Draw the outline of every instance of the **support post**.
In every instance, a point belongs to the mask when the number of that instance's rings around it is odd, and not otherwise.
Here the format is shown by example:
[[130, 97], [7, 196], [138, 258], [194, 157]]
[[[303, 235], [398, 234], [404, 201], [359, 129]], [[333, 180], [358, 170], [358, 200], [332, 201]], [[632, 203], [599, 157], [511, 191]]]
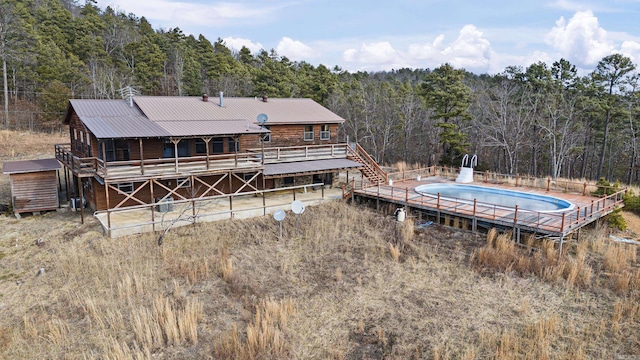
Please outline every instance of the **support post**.
[[105, 179], [104, 187], [105, 185], [105, 196], [107, 212], [107, 236], [111, 237], [111, 212], [110, 205], [109, 188], [109, 184]]
[[140, 164], [141, 174], [144, 175], [144, 158], [143, 143], [142, 138], [139, 138], [139, 144], [140, 160]]
[[548, 192], [550, 191], [550, 187], [551, 179], [552, 178], [548, 177], [547, 182], [547, 186], [546, 191]]
[[266, 188], [266, 181], [264, 175], [264, 171], [262, 174], [262, 192], [263, 210], [263, 215], [266, 215], [266, 196], [265, 192]]
[[152, 204], [151, 209], [152, 231], [155, 232], [155, 207], [154, 186], [153, 188], [154, 181], [155, 180], [151, 179], [149, 185], [150, 185], [150, 189], [151, 203]]
[[77, 180], [78, 180], [77, 183], [80, 203], [81, 223], [84, 224], [84, 215], [83, 196], [84, 198], [83, 189], [83, 185], [80, 177], [78, 175]]

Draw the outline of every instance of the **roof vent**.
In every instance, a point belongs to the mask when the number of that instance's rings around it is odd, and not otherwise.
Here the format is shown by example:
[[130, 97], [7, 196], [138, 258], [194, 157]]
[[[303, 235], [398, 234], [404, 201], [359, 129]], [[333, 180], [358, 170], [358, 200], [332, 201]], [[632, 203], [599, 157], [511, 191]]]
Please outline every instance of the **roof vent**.
[[267, 95], [263, 95], [262, 97], [262, 101], [266, 103], [267, 101], [268, 103], [268, 97]]
[[222, 107], [223, 107], [223, 91], [220, 91], [219, 94], [219, 106]]
[[207, 94], [203, 94], [202, 97], [202, 101], [204, 102], [208, 102], [208, 98], [209, 98]]

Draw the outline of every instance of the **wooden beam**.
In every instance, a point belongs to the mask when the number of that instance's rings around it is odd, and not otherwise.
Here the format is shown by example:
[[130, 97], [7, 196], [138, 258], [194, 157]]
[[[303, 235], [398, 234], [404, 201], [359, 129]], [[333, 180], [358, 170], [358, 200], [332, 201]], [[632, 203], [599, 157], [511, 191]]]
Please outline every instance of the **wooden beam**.
[[257, 172], [247, 181], [245, 181], [244, 178], [241, 178], [234, 173], [232, 173], [233, 176], [238, 179], [245, 184], [238, 189], [238, 190], [233, 193], [237, 194], [240, 193], [244, 188], [248, 186], [255, 191], [258, 191], [258, 189], [249, 183], [257, 178], [257, 176], [262, 173], [261, 172]]
[[221, 178], [217, 180], [214, 184], [210, 185], [197, 177], [194, 177], [197, 181], [208, 187], [206, 191], [202, 192], [204, 193], [199, 196], [199, 198], [202, 198], [206, 196], [209, 192], [209, 191], [213, 190], [219, 194], [219, 195], [223, 195], [226, 194], [222, 191], [215, 188], [215, 187], [225, 179], [228, 175], [228, 173], [224, 173], [221, 177]]
[[[159, 186], [163, 188], [169, 192], [169, 193], [160, 199], [159, 202], [161, 202], [168, 198], [171, 194], [175, 195], [183, 200], [187, 200], [187, 198], [181, 195], [176, 192], [179, 187], [179, 185], [176, 186], [176, 188], [172, 189], [169, 188], [163, 184], [159, 182], [158, 183], [158, 179], [153, 179], [152, 181]], [[183, 184], [186, 180], [181, 183], [179, 184]]]
[[179, 172], [178, 159], [178, 144], [180, 141], [180, 139], [172, 138], [171, 137], [171, 141], [174, 145], [174, 150], [175, 168], [175, 172], [177, 173]]
[[205, 141], [206, 147], [206, 169], [209, 170], [210, 168], [210, 158], [209, 160], [210, 155], [209, 142], [210, 142], [212, 138], [210, 137], [203, 137], [205, 138], [201, 138]]
[[144, 155], [142, 138], [139, 138], [139, 146], [140, 158], [140, 162], [141, 174], [144, 175]]
[[144, 182], [131, 193], [129, 194], [126, 193], [117, 188], [110, 185], [108, 186], [110, 187], [117, 191], [118, 193], [127, 196], [121, 202], [117, 204], [114, 208], [118, 208], [122, 205], [128, 200], [131, 199], [137, 202], [142, 205], [148, 205], [147, 203], [133, 196], [137, 193], [145, 186], [151, 181], [149, 180], [148, 180]]

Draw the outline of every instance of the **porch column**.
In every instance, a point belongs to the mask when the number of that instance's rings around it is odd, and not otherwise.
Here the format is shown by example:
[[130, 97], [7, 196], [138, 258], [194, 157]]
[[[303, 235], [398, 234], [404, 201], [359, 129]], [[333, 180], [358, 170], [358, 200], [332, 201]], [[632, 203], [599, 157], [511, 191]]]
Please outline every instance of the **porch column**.
[[144, 175], [144, 160], [143, 143], [142, 138], [139, 138], [139, 146], [140, 158], [140, 162], [141, 174]]
[[175, 168], [175, 172], [177, 173], [179, 172], [178, 159], [178, 144], [180, 141], [180, 139], [171, 138], [171, 141], [174, 145], [174, 150]]
[[209, 137], [205, 137], [207, 138], [202, 138], [206, 145], [206, 169], [209, 170], [210, 168], [210, 150], [209, 146], [210, 140], [213, 138]]

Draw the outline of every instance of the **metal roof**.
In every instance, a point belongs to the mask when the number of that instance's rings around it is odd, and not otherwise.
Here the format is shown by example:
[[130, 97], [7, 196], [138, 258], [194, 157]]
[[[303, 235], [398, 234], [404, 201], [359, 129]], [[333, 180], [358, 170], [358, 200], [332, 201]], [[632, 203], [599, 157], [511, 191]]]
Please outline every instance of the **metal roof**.
[[205, 102], [202, 97], [135, 96], [132, 105], [124, 100], [97, 100], [71, 99], [64, 123], [69, 123], [71, 114], [75, 112], [80, 119], [97, 138], [119, 138], [222, 135], [252, 134], [269, 132], [256, 124], [258, 115], [263, 113], [268, 116], [267, 125], [294, 124], [343, 123], [345, 120], [311, 99], [297, 98], [275, 99], [264, 100], [252, 98], [224, 98], [222, 107], [219, 98], [210, 98]]
[[268, 176], [272, 177], [280, 175], [322, 171], [337, 169], [358, 168], [363, 166], [363, 164], [347, 159], [328, 159], [324, 160], [319, 160], [305, 161], [282, 163], [266, 164], [263, 172], [264, 176]]
[[80, 117], [81, 120], [90, 131], [98, 138], [125, 138], [148, 137], [164, 137], [171, 136], [171, 133], [143, 116], [125, 117], [95, 117]]
[[149, 96], [134, 96], [134, 102], [147, 117], [153, 121], [174, 120], [217, 120], [244, 119], [255, 123], [258, 115], [264, 112], [268, 117], [267, 125], [274, 124], [308, 124], [331, 123], [344, 123], [344, 119], [311, 99], [301, 98], [270, 98], [265, 103], [262, 99], [250, 98], [224, 98], [220, 107], [220, 98], [210, 97], [206, 102], [200, 97], [171, 97]]
[[59, 162], [54, 158], [47, 159], [27, 160], [20, 161], [6, 162], [3, 165], [3, 173], [6, 174], [29, 173], [35, 172], [50, 171], [56, 170], [61, 167]]

